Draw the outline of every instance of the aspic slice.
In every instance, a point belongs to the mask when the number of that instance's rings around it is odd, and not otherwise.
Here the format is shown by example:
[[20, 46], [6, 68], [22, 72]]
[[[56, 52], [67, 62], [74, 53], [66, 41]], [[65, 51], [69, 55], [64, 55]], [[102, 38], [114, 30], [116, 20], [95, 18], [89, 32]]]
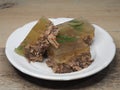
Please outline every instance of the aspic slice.
[[[90, 65], [92, 61], [91, 59], [90, 50], [90, 46], [93, 40], [94, 36], [94, 29], [92, 25], [85, 20], [75, 19], [74, 20], [67, 22], [57, 26], [59, 29], [59, 33], [57, 37], [57, 42], [61, 45], [57, 49], [52, 46], [50, 46], [49, 51], [49, 55], [48, 55], [50, 59], [47, 62], [48, 66], [52, 68], [54, 72], [59, 73], [65, 73], [77, 71]], [[86, 65], [81, 65], [84, 63]]]
[[17, 54], [24, 56], [26, 56], [26, 49], [24, 49], [31, 45], [35, 45], [36, 43], [36, 41], [37, 43], [39, 39], [40, 40], [43, 36], [43, 35], [50, 25], [52, 25], [52, 22], [46, 18], [45, 17], [41, 17], [37, 23], [32, 29], [26, 37], [22, 42], [15, 50]]

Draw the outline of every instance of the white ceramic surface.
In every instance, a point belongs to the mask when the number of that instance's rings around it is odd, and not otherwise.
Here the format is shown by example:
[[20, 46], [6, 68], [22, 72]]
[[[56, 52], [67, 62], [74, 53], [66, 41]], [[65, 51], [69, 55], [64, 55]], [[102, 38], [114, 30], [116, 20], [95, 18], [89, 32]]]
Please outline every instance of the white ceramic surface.
[[[29, 75], [34, 77], [43, 79], [52, 80], [62, 81], [78, 79], [87, 77], [96, 73], [100, 71], [109, 65], [111, 61], [112, 61], [116, 51], [116, 48], [112, 38], [106, 31], [97, 25], [93, 24], [93, 25], [95, 28], [95, 36], [94, 41], [91, 47], [91, 52], [93, 57], [94, 55], [94, 62], [87, 68], [83, 69], [83, 70], [71, 73], [59, 74], [53, 73], [53, 71], [47, 66], [45, 62], [41, 63], [40, 62], [30, 63], [23, 57], [15, 53], [14, 50], [19, 45], [29, 32], [32, 28], [37, 22], [36, 20], [25, 25], [24, 26], [19, 28], [12, 33], [9, 37], [6, 44], [5, 52], [8, 59], [13, 66], [22, 72]], [[55, 19], [50, 19], [55, 25], [68, 21], [72, 20], [72, 18], [59, 18]]]

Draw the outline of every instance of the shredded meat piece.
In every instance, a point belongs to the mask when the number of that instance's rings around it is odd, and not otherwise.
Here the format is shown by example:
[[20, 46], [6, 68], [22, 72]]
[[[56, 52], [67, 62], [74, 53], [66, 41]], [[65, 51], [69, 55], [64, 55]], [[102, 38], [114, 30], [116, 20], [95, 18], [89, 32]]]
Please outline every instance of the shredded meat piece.
[[53, 62], [55, 61], [50, 59], [46, 62], [48, 66], [52, 68], [55, 73], [67, 73], [71, 72], [78, 71], [89, 66], [93, 61], [92, 59], [91, 61], [91, 58], [90, 53], [86, 52], [87, 53], [83, 53], [79, 55], [75, 58], [73, 59], [72, 57], [71, 60], [70, 59], [68, 63], [60, 63], [60, 64]]
[[89, 35], [88, 36], [83, 38], [83, 40], [86, 44], [91, 45], [92, 41], [93, 41]]
[[48, 29], [45, 33], [45, 37], [46, 35], [47, 39], [51, 45], [52, 45], [56, 48], [60, 47], [59, 46], [59, 44], [56, 40], [56, 36], [58, 35], [59, 29], [55, 26], [51, 25], [51, 27], [50, 25]]
[[25, 55], [28, 59], [28, 60], [36, 62], [37, 61], [41, 61], [39, 62], [43, 61], [43, 57], [47, 51], [47, 50], [50, 45], [50, 44], [54, 46], [56, 48], [58, 48], [59, 45], [56, 40], [56, 35], [57, 35], [59, 30], [58, 29], [56, 26], [50, 25], [44, 34], [41, 34], [39, 39], [37, 40], [35, 44], [31, 45], [29, 45], [29, 44], [25, 46]]
[[43, 56], [46, 51], [47, 50], [49, 46], [49, 42], [48, 41], [43, 39], [44, 40], [39, 40], [33, 45], [27, 45], [25, 48], [25, 56], [31, 61], [43, 61]]
[[52, 33], [48, 35], [48, 41], [56, 48], [60, 47], [59, 46], [59, 44], [56, 40], [56, 36]]

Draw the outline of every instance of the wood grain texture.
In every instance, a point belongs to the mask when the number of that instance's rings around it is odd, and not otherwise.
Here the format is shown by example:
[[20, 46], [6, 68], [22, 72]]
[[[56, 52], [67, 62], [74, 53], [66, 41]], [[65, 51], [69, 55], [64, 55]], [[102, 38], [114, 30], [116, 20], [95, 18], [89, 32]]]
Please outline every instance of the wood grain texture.
[[[119, 90], [120, 86], [120, 34], [120, 0], [0, 0], [0, 90], [44, 90], [63, 89], [70, 89], [75, 90], [73, 89], [80, 90]], [[103, 27], [106, 31], [110, 33], [110, 34], [113, 38], [115, 42], [117, 49], [116, 55], [112, 63], [105, 69], [95, 75], [92, 76], [84, 79], [67, 82], [61, 82], [49, 81], [33, 78], [22, 73], [18, 71], [14, 68], [12, 66], [8, 61], [5, 55], [4, 48], [5, 50], [5, 44], [8, 37], [13, 31], [19, 27], [20, 27], [27, 23], [40, 18], [42, 16], [51, 17], [55, 18], [60, 17], [72, 17], [76, 18], [83, 17], [87, 19], [92, 23], [98, 24], [99, 26]]]

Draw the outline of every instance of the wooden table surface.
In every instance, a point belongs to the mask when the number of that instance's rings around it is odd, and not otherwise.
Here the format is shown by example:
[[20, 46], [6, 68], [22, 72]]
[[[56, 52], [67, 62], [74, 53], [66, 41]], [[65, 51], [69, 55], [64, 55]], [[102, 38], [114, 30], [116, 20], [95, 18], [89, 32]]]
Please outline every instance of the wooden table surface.
[[[62, 89], [91, 90], [120, 90], [120, 0], [0, 0], [0, 90], [45, 90]], [[5, 52], [5, 44], [8, 37], [15, 29], [31, 21], [39, 19], [41, 16], [52, 17], [56, 18], [59, 17], [73, 17], [78, 18], [82, 16], [83, 17], [87, 19], [92, 23], [98, 24], [99, 26], [103, 27], [106, 31], [110, 33], [114, 40], [117, 48], [116, 55], [114, 59], [110, 65], [105, 69], [95, 75], [92, 76], [84, 79], [66, 82], [62, 82], [50, 81], [33, 78], [24, 74], [13, 68], [6, 57]]]

